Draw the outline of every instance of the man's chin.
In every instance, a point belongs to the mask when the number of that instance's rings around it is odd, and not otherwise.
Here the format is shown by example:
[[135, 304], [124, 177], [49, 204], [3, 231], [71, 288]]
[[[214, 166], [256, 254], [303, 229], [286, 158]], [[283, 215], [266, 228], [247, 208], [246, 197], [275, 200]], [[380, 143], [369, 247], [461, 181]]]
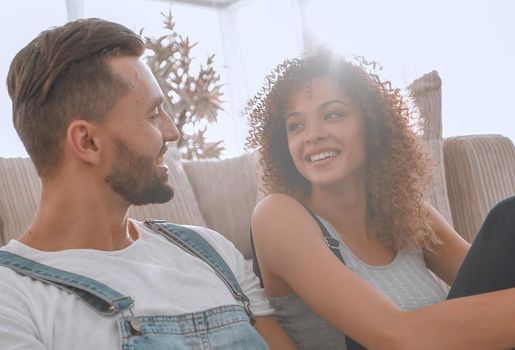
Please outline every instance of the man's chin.
[[139, 206], [151, 204], [160, 204], [165, 203], [171, 200], [174, 196], [174, 192], [171, 186], [167, 184], [163, 184], [152, 191], [148, 191], [139, 195], [133, 196], [129, 198], [129, 202], [133, 205]]

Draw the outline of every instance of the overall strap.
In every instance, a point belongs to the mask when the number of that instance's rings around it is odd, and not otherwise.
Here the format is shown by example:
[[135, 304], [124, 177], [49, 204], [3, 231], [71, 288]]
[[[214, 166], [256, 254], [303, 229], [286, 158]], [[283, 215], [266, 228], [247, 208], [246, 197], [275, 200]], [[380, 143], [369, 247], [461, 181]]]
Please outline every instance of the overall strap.
[[101, 314], [107, 316], [111, 316], [117, 313], [131, 308], [134, 304], [133, 298], [125, 296], [105, 285], [93, 279], [38, 263], [34, 261], [15, 254], [4, 251], [0, 251], [0, 266], [4, 266], [9, 268], [21, 275], [52, 285], [72, 293], [81, 299]]
[[228, 287], [235, 298], [242, 302], [249, 317], [252, 324], [255, 324], [255, 318], [250, 309], [250, 303], [249, 299], [243, 292], [234, 274], [225, 261], [211, 244], [198, 233], [194, 230], [181, 225], [173, 224], [163, 220], [146, 220], [144, 223], [147, 227], [162, 235], [168, 240], [192, 255], [199, 258], [209, 265]]

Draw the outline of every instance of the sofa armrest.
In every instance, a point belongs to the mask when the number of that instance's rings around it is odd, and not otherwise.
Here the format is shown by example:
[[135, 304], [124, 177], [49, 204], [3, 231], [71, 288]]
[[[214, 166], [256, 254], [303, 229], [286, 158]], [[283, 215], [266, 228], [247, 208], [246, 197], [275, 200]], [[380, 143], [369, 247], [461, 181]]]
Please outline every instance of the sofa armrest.
[[499, 201], [515, 194], [515, 147], [509, 138], [499, 135], [471, 135], [452, 137], [445, 139], [443, 148], [447, 186], [453, 220], [455, 229], [466, 239], [470, 242], [474, 239], [489, 210]]

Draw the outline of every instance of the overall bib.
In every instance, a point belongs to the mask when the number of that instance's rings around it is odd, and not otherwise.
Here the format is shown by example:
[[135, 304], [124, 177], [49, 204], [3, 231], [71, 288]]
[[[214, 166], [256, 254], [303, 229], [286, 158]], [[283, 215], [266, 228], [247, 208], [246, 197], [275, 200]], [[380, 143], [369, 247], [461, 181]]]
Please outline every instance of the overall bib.
[[144, 224], [187, 252], [201, 259], [208, 264], [225, 283], [233, 295], [242, 305], [226, 305], [199, 312], [171, 316], [161, 315], [150, 315], [138, 316], [133, 314], [134, 300], [91, 278], [53, 268], [5, 251], [0, 251], [0, 265], [8, 267], [20, 274], [58, 287], [74, 294], [104, 317], [116, 317], [122, 350], [215, 349], [248, 349], [265, 350], [270, 349], [252, 325], [256, 321], [250, 309], [249, 299], [243, 292], [233, 273], [218, 252], [202, 237], [192, 229], [158, 220], [147, 220]]

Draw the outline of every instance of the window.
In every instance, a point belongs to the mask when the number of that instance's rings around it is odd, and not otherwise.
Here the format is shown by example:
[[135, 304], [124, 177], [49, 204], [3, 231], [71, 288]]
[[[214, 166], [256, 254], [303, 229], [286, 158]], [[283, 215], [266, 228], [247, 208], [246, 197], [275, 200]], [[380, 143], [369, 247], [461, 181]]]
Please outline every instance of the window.
[[0, 32], [3, 33], [1, 41], [2, 53], [0, 56], [0, 156], [5, 157], [26, 156], [26, 152], [12, 124], [12, 118], [11, 101], [8, 95], [5, 83], [10, 64], [16, 53], [35, 37], [40, 32], [50, 27], [64, 24], [67, 20], [65, 3], [62, 1], [44, 1], [19, 0], [3, 2], [1, 6], [2, 10], [0, 17]]

